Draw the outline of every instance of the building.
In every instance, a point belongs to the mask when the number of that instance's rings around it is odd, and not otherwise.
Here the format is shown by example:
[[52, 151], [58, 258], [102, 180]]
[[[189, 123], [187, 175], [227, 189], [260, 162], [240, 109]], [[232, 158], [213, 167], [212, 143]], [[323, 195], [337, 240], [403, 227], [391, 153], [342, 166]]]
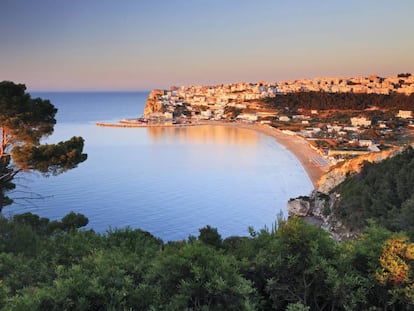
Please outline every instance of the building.
[[399, 111], [397, 115], [396, 115], [397, 117], [407, 119], [412, 118], [412, 111], [400, 110]]
[[363, 146], [368, 147], [372, 145], [373, 145], [373, 141], [371, 140], [360, 140], [359, 141], [358, 140], [359, 146]]
[[371, 126], [371, 120], [369, 120], [365, 117], [353, 117], [352, 116], [351, 121], [352, 126], [363, 127], [367, 127]]
[[242, 113], [237, 116], [237, 119], [240, 119], [246, 121], [254, 122], [258, 120], [258, 116], [254, 113]]
[[279, 119], [279, 121], [287, 122], [291, 120], [290, 119], [288, 116], [280, 116]]
[[207, 120], [211, 118], [212, 116], [212, 111], [210, 110], [206, 110], [204, 111], [200, 111], [200, 118], [203, 119]]

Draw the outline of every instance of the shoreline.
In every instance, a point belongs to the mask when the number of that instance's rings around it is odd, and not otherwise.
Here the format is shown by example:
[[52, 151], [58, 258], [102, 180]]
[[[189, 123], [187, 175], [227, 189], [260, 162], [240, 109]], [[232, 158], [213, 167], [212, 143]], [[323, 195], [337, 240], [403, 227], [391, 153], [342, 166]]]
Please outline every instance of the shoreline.
[[318, 188], [321, 177], [329, 170], [329, 163], [315, 150], [311, 148], [309, 142], [305, 139], [296, 135], [291, 135], [284, 133], [278, 129], [266, 125], [238, 123], [216, 122], [205, 122], [204, 125], [231, 126], [256, 131], [272, 137], [281, 145], [291, 152], [301, 164], [313, 185], [314, 189]]

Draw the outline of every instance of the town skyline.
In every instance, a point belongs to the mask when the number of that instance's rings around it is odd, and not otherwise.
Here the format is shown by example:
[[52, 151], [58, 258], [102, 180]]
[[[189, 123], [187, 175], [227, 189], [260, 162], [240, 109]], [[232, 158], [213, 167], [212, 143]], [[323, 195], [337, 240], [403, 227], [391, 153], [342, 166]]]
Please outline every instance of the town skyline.
[[270, 82], [321, 77], [392, 76], [405, 72], [412, 72], [414, 68], [414, 42], [410, 40], [414, 22], [410, 16], [414, 9], [414, 3], [406, 1], [311, 1], [300, 1], [282, 2], [264, 1], [259, 4], [246, 1], [153, 1], [149, 2], [123, 1], [121, 5], [110, 1], [100, 1], [57, 3], [49, 0], [35, 1], [13, 1], [5, 0], [0, 11], [0, 37], [1, 41], [0, 80], [9, 80], [25, 84], [30, 91], [83, 90], [150, 90], [156, 88], [164, 89], [174, 85], [215, 85], [223, 83], [254, 82], [261, 80]]

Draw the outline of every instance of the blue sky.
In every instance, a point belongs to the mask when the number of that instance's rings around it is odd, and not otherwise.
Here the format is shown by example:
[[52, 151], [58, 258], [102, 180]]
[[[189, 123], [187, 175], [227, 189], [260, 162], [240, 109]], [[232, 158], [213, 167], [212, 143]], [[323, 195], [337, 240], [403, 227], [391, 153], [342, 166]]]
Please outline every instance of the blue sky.
[[274, 81], [321, 76], [392, 75], [402, 72], [414, 72], [414, 1], [404, 0], [385, 1], [381, 0], [338, 1], [334, 0], [292, 0], [288, 1], [264, 0], [260, 1], [234, 0], [159, 0], [143, 1], [76, 0], [66, 1], [44, 0], [0, 0], [0, 80], [10, 80], [26, 84], [29, 90], [143, 90], [187, 84], [216, 84], [241, 81], [254, 82], [259, 80]]

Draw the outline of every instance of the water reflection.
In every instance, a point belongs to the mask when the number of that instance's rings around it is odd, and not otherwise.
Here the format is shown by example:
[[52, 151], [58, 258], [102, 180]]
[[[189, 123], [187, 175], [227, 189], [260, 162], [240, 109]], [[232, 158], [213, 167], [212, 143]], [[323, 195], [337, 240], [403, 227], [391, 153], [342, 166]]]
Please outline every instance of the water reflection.
[[256, 146], [259, 140], [257, 133], [249, 130], [229, 126], [209, 125], [199, 125], [201, 126], [179, 127], [151, 127], [147, 128], [148, 138], [154, 143], [175, 143], [173, 144], [181, 143], [226, 145], [226, 146], [233, 145], [248, 147]]

